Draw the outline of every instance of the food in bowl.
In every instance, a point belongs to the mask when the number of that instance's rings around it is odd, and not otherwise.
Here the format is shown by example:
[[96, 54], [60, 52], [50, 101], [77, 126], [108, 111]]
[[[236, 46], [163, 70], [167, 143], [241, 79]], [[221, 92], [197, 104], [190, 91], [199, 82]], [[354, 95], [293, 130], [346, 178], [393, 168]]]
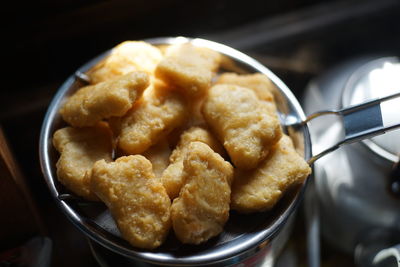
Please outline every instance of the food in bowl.
[[160, 246], [166, 237], [170, 227], [170, 200], [164, 188], [159, 180], [155, 178], [151, 163], [144, 157], [140, 155], [121, 156], [113, 162], [107, 162], [104, 160], [100, 160], [95, 163], [93, 167], [91, 179], [91, 189], [107, 206], [110, 210], [114, 218], [123, 237], [134, 246], [138, 247], [151, 249]]
[[231, 192], [231, 184], [233, 177], [233, 168], [231, 164], [223, 159], [219, 154], [215, 152], [206, 144], [201, 142], [196, 141], [189, 143], [188, 152], [183, 162], [183, 176], [184, 184], [180, 191], [179, 196], [175, 198], [171, 207], [171, 218], [174, 231], [179, 240], [184, 243], [195, 244], [200, 244], [221, 233], [225, 224], [229, 217], [229, 212]]
[[220, 54], [207, 48], [197, 47], [188, 43], [176, 46], [171, 46], [166, 49], [165, 57], [160, 61], [155, 70], [155, 75], [168, 84], [175, 85], [181, 93], [191, 98], [202, 96], [210, 86], [213, 77], [219, 66], [221, 58]]
[[[257, 84], [268, 89], [272, 85], [266, 76], [259, 80], [259, 74], [237, 77], [225, 82], [217, 81], [220, 74], [214, 51], [205, 48], [199, 49], [191, 43], [180, 45], [174, 45], [166, 49], [165, 55], [154, 68], [145, 71], [149, 78], [150, 84], [138, 98], [133, 101], [132, 106], [125, 114], [103, 118], [102, 123], [106, 124], [113, 133], [112, 140], [115, 158], [101, 160], [102, 168], [91, 169], [90, 184], [89, 190], [103, 201], [109, 208], [123, 237], [135, 247], [151, 249], [161, 246], [171, 224], [176, 235], [183, 243], [196, 244], [203, 243], [222, 232], [231, 208], [231, 193], [232, 177], [241, 177], [235, 173], [255, 172], [263, 166], [281, 140], [282, 132], [271, 93], [259, 94], [252, 84]], [[278, 176], [296, 173], [299, 169], [289, 160], [284, 167], [290, 172], [274, 172], [275, 177], [268, 176], [263, 186], [268, 187], [268, 182], [285, 179], [288, 186], [279, 188], [284, 191], [292, 184], [303, 182], [310, 172], [308, 164], [305, 170], [288, 178]], [[124, 64], [131, 64], [129, 60], [122, 59], [118, 64], [107, 65], [107, 58], [86, 73], [92, 79], [93, 70], [107, 69], [107, 73], [112, 72], [113, 66], [118, 66], [118, 70], [125, 69], [141, 71], [139, 63], [123, 68]], [[136, 163], [129, 165], [131, 169], [122, 171], [117, 168], [107, 171], [107, 182], [100, 191], [97, 183], [99, 174], [117, 164], [133, 157]], [[172, 178], [177, 178], [177, 183], [167, 190], [167, 180], [165, 175], [172, 164], [177, 164]], [[161, 199], [166, 208], [161, 219], [153, 214], [153, 206]], [[129, 74], [120, 71], [122, 75], [108, 79], [109, 74], [104, 74], [104, 81], [95, 83], [96, 86], [103, 86]], [[153, 187], [158, 188], [152, 200], [151, 193], [143, 195], [138, 188], [129, 186], [137, 183], [147, 192], [151, 192]], [[211, 92], [222, 88], [222, 98], [215, 102]], [[199, 128], [207, 132], [189, 137], [184, 135]], [[169, 155], [169, 167], [164, 164], [168, 151], [178, 151]], [[142, 234], [150, 229], [156, 229], [151, 237]], [[75, 193], [76, 189], [59, 179], [67, 188]], [[273, 205], [267, 205], [256, 210], [260, 211], [271, 209]], [[291, 154], [300, 161], [305, 161], [299, 154]], [[241, 79], [253, 81], [253, 76], [256, 81], [243, 84]], [[282, 195], [272, 195], [275, 203]], [[114, 184], [120, 184], [117, 195], [114, 188]], [[96, 81], [102, 79], [99, 71], [96, 75]], [[136, 225], [147, 225], [149, 228], [133, 227]], [[138, 239], [147, 241], [139, 242], [133, 237], [139, 235]], [[132, 221], [132, 227], [129, 227], [129, 217]], [[241, 119], [236, 120], [235, 111]], [[237, 141], [232, 143], [227, 136]], [[75, 97], [72, 95], [66, 103]], [[294, 149], [291, 141], [288, 145]], [[251, 183], [251, 177], [245, 181]], [[216, 217], [215, 211], [221, 212]], [[246, 163], [241, 165], [241, 159]], [[263, 179], [261, 174], [257, 179]], [[137, 203], [142, 203], [138, 209]], [[95, 167], [100, 164], [97, 160]]]
[[60, 111], [61, 116], [66, 122], [75, 127], [79, 127], [92, 126], [101, 121], [108, 118], [122, 116], [126, 114], [132, 107], [136, 100], [140, 98], [145, 88], [147, 88], [149, 84], [149, 77], [146, 73], [140, 72], [132, 72], [117, 78], [93, 85], [86, 86], [80, 89], [66, 101]]
[[188, 107], [184, 98], [177, 92], [171, 88], [163, 85], [155, 85], [154, 82], [152, 87], [148, 88], [143, 98], [136, 102], [135, 106], [119, 119], [120, 124], [118, 127], [118, 148], [127, 154], [136, 154], [144, 152], [153, 145], [157, 144], [159, 140], [165, 137], [174, 129], [183, 124], [188, 115], [187, 111]]
[[275, 106], [274, 98], [271, 90], [274, 86], [270, 80], [266, 75], [260, 73], [250, 74], [240, 74], [228, 72], [227, 73], [223, 73], [217, 78], [216, 84], [232, 84], [243, 87], [253, 90], [260, 100], [263, 100], [270, 104], [273, 108]]
[[59, 129], [53, 134], [53, 145], [60, 154], [56, 167], [58, 180], [77, 195], [89, 200], [98, 200], [97, 196], [93, 193], [90, 187], [91, 174], [93, 165], [96, 161], [103, 159], [108, 161], [112, 161], [112, 133], [106, 123], [99, 123], [92, 127], [75, 128], [71, 127], [67, 127]]
[[242, 169], [254, 169], [268, 154], [273, 145], [276, 144], [282, 135], [281, 127], [276, 112], [269, 109], [269, 106], [265, 105], [264, 101], [260, 101], [257, 96], [251, 89], [231, 84], [219, 84], [211, 87], [209, 90], [203, 105], [203, 114], [206, 121], [218, 138], [223, 144], [235, 166]]
[[259, 212], [271, 209], [287, 190], [292, 185], [298, 183], [302, 183], [306, 177], [310, 174], [310, 167], [298, 154], [294, 148], [292, 141], [287, 135], [283, 135], [275, 146], [271, 150], [267, 158], [256, 168], [251, 171], [239, 170], [235, 171], [235, 177], [232, 189], [231, 208], [243, 213]]
[[112, 80], [126, 74], [136, 71], [140, 71], [148, 73], [152, 73], [163, 57], [161, 51], [156, 47], [142, 41], [126, 41], [118, 45], [112, 50], [110, 54], [88, 71], [88, 74], [91, 80], [91, 84], [96, 84], [100, 82]]
[[190, 143], [197, 141], [206, 144], [214, 151], [220, 155], [225, 156], [224, 149], [220, 143], [213, 135], [208, 129], [201, 127], [197, 126], [193, 126], [181, 134], [179, 142], [174, 149], [169, 157], [170, 163], [165, 169], [162, 174], [161, 179], [164, 186], [167, 192], [171, 199], [173, 199], [177, 197], [185, 181], [183, 169], [183, 162], [189, 152], [190, 152], [189, 147]]

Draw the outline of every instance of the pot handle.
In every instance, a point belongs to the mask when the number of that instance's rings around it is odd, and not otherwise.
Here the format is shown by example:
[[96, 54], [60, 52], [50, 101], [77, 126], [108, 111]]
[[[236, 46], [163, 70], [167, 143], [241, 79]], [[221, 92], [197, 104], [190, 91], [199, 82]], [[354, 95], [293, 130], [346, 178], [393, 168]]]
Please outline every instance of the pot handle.
[[400, 244], [396, 243], [399, 241], [400, 233], [396, 228], [388, 228], [380, 226], [381, 227], [368, 227], [361, 231], [356, 241], [354, 252], [354, 262], [356, 266], [363, 267], [400, 267]]
[[389, 248], [381, 250], [379, 253], [377, 253], [373, 259], [373, 263], [374, 265], [378, 265], [381, 263], [382, 263], [390, 258], [394, 258], [394, 259], [396, 262], [398, 267], [400, 267], [400, 244]]
[[315, 118], [325, 115], [332, 114], [339, 116], [342, 121], [342, 125], [344, 129], [344, 138], [334, 145], [311, 157], [308, 161], [310, 165], [323, 156], [335, 150], [341, 146], [350, 143], [358, 141], [384, 133], [387, 131], [400, 127], [400, 115], [398, 121], [388, 124], [385, 120], [385, 114], [382, 113], [381, 104], [382, 103], [394, 98], [400, 97], [400, 91], [398, 93], [381, 98], [372, 100], [338, 110], [330, 110], [320, 111], [312, 114], [299, 124], [304, 125]]

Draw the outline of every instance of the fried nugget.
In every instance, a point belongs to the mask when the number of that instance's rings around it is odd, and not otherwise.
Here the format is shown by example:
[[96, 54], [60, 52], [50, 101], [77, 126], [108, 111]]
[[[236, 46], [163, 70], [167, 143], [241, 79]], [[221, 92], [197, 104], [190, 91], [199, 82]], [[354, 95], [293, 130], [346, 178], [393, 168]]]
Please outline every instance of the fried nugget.
[[169, 165], [169, 158], [171, 154], [171, 150], [167, 141], [165, 137], [156, 144], [151, 147], [143, 153], [143, 157], [144, 155], [152, 164], [152, 168], [156, 178], [162, 179], [161, 178], [161, 177], [164, 171]]
[[151, 164], [147, 159], [140, 155], [119, 157], [115, 162], [107, 163], [103, 160], [97, 161], [94, 165], [92, 173], [92, 177], [91, 188], [97, 195], [108, 207], [123, 237], [132, 245], [139, 248], [145, 248], [152, 249], [161, 245], [167, 236], [171, 224], [170, 219], [170, 200], [162, 184], [154, 177]]
[[108, 81], [94, 85], [81, 88], [70, 97], [67, 100], [60, 110], [60, 113], [64, 120], [74, 127], [92, 126], [101, 120], [109, 118], [113, 116], [122, 116], [131, 108], [133, 104], [142, 94], [144, 90], [149, 84], [149, 77], [146, 73], [140, 72], [134, 72], [125, 75], [115, 80]]
[[156, 66], [161, 60], [163, 56], [158, 48], [142, 41], [125, 41], [112, 49], [111, 53], [103, 60], [86, 73], [90, 78], [91, 84], [96, 84], [105, 81], [117, 78], [128, 73], [136, 71], [143, 71], [152, 76]]
[[220, 140], [223, 144], [235, 166], [240, 168], [247, 169], [255, 168], [267, 155], [269, 150], [280, 138], [282, 133], [279, 121], [276, 113], [272, 111], [264, 102], [259, 100], [254, 92], [250, 89], [234, 85], [226, 84], [214, 85], [210, 90], [203, 106], [202, 111], [205, 119]]
[[188, 101], [188, 110], [187, 119], [184, 124], [181, 125], [170, 133], [167, 138], [170, 145], [170, 147], [176, 147], [177, 144], [183, 132], [192, 127], [197, 127], [208, 128], [207, 124], [201, 111], [201, 110], [205, 97], [203, 96], [196, 99], [192, 99], [192, 101]]
[[58, 130], [54, 133], [53, 140], [53, 144], [57, 151], [59, 151], [61, 155], [56, 165], [58, 180], [70, 190], [76, 194], [90, 200], [97, 200], [97, 198], [90, 189], [90, 179], [92, 167], [97, 160], [104, 159], [107, 161], [111, 161], [112, 151], [112, 146], [111, 131], [105, 123], [100, 123], [94, 127], [78, 128], [67, 127]]
[[222, 146], [216, 138], [206, 129], [199, 127], [192, 127], [184, 132], [181, 136], [179, 142], [177, 146], [173, 151], [169, 159], [170, 164], [165, 170], [162, 175], [161, 180], [170, 198], [173, 199], [178, 196], [179, 193], [184, 181], [183, 178], [183, 162], [185, 157], [189, 152], [189, 143], [196, 141], [204, 143], [211, 147], [213, 150], [221, 155], [225, 154], [224, 150]]
[[173, 46], [172, 46], [167, 50], [165, 58], [157, 65], [155, 72], [156, 77], [157, 77], [169, 84], [176, 86], [186, 95], [190, 97], [197, 97], [204, 94], [209, 87], [213, 76], [219, 66], [220, 58], [220, 54], [207, 48], [197, 47], [189, 43]]
[[259, 99], [270, 102], [274, 102], [274, 98], [272, 93], [274, 86], [270, 79], [265, 75], [260, 73], [250, 74], [224, 73], [218, 77], [216, 84], [232, 84], [251, 89], [255, 92]]
[[274, 146], [266, 160], [260, 164], [258, 168], [251, 172], [247, 171], [235, 170], [235, 178], [232, 187], [232, 199], [231, 208], [243, 213], [257, 212], [269, 210], [273, 207], [287, 190], [287, 189], [293, 185], [301, 183], [306, 179], [311, 172], [311, 169], [307, 163], [296, 151], [291, 140], [288, 136], [284, 135], [276, 145]]
[[140, 101], [121, 119], [120, 131], [118, 145], [121, 150], [128, 154], [139, 154], [145, 151], [151, 146], [157, 143], [162, 138], [168, 135], [172, 130], [180, 125], [185, 121], [188, 109], [183, 98], [175, 91], [166, 89], [162, 87], [154, 86], [146, 90], [146, 93]]
[[275, 102], [273, 92], [275, 88], [274, 84], [271, 81], [266, 75], [260, 73], [250, 74], [224, 73], [218, 77], [216, 84], [232, 84], [247, 88], [253, 90], [260, 100], [265, 101], [264, 105], [268, 109], [271, 114], [277, 112], [277, 108]]
[[188, 149], [188, 153], [185, 157], [184, 162], [185, 184], [180, 192], [179, 197], [174, 200], [171, 209], [171, 217], [173, 228], [178, 239], [184, 243], [195, 244], [202, 243], [217, 235], [222, 232], [224, 225], [229, 217], [229, 210], [231, 190], [230, 185], [232, 181], [233, 173], [233, 168], [231, 164], [225, 161], [220, 155], [216, 153], [207, 145], [201, 142], [192, 142]]

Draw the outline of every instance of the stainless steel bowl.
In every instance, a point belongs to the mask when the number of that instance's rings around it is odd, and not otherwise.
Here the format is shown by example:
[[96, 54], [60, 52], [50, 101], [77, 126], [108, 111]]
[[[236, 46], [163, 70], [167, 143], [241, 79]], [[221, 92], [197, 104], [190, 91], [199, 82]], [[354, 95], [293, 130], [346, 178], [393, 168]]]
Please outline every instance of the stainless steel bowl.
[[[106, 248], [131, 260], [154, 265], [170, 265], [177, 266], [200, 265], [231, 265], [252, 257], [262, 250], [258, 255], [265, 255], [274, 245], [276, 236], [296, 209], [302, 197], [306, 183], [291, 190], [283, 197], [272, 211], [248, 215], [242, 215], [231, 212], [230, 218], [223, 233], [202, 245], [196, 246], [182, 244], [176, 240], [172, 233], [161, 247], [152, 251], [148, 251], [135, 248], [122, 239], [117, 228], [106, 207], [100, 203], [85, 202], [81, 199], [72, 197], [68, 192], [57, 180], [55, 165], [59, 156], [52, 144], [52, 136], [54, 131], [65, 125], [60, 116], [58, 111], [66, 97], [74, 92], [83, 85], [78, 75], [74, 74], [67, 79], [54, 97], [49, 107], [41, 130], [40, 143], [40, 160], [43, 174], [52, 195], [62, 211], [75, 226], [91, 239]], [[222, 68], [225, 71], [232, 71], [240, 73], [254, 73], [258, 72], [267, 75], [276, 86], [275, 96], [280, 118], [285, 124], [289, 121], [297, 122], [305, 120], [305, 115], [297, 100], [285, 84], [275, 75], [271, 71], [255, 60], [244, 54], [227, 46], [207, 40], [179, 37], [144, 40], [154, 45], [168, 45], [189, 42], [196, 46], [206, 47], [219, 52], [224, 56]], [[307, 126], [305, 124], [294, 127], [285, 127], [285, 131], [291, 136], [298, 151], [308, 160], [311, 156], [311, 143]], [[84, 73], [102, 59], [109, 52], [107, 52], [90, 61], [77, 70], [77, 73]]]

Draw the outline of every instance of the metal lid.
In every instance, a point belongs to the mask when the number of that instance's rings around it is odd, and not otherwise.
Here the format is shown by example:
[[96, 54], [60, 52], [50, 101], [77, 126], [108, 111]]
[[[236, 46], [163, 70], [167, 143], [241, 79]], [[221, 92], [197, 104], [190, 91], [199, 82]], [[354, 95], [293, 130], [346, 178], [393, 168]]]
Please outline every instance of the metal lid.
[[[369, 100], [383, 97], [400, 91], [400, 66], [399, 59], [395, 57], [390, 57], [386, 58], [382, 58], [369, 62], [354, 72], [348, 81], [343, 92], [342, 99], [342, 103], [343, 107], [358, 104]], [[361, 141], [376, 154], [390, 161], [395, 162], [399, 161], [400, 149], [400, 130], [395, 130], [380, 136]], [[383, 125], [392, 125], [399, 121], [400, 113], [400, 99], [393, 99], [381, 104], [381, 108], [383, 116]]]

